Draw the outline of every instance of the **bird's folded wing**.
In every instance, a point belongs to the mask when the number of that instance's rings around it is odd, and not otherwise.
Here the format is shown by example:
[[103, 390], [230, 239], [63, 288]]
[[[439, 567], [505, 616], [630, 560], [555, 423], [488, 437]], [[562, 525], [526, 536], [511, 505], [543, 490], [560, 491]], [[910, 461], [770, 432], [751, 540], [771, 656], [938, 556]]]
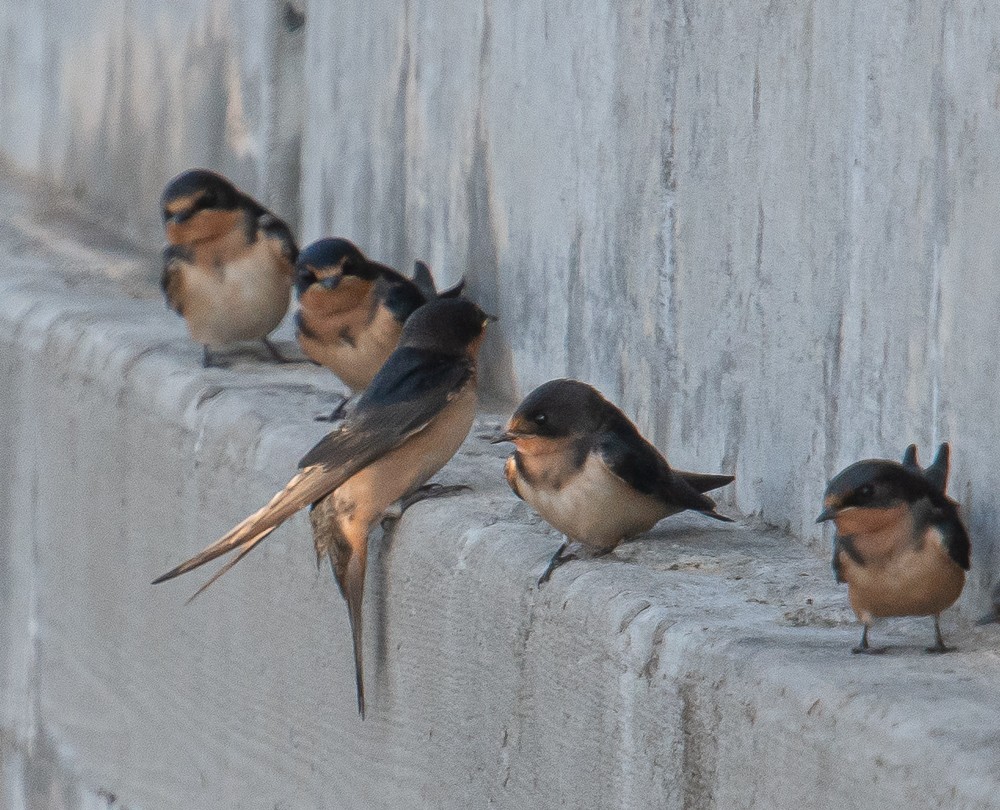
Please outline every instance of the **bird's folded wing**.
[[399, 349], [390, 359], [344, 422], [309, 451], [300, 463], [301, 471], [265, 506], [245, 519], [224, 536], [195, 556], [156, 579], [157, 583], [187, 572], [235, 548], [256, 542], [301, 509], [323, 498], [360, 470], [401, 444], [432, 421], [469, 380], [472, 374], [471, 362], [463, 358], [447, 357], [417, 350]]
[[630, 422], [622, 418], [609, 425], [596, 435], [595, 446], [605, 464], [612, 473], [639, 492], [661, 498], [666, 502], [689, 509], [710, 510], [714, 508], [714, 501], [699, 492], [673, 473], [663, 456], [646, 440], [638, 432]]

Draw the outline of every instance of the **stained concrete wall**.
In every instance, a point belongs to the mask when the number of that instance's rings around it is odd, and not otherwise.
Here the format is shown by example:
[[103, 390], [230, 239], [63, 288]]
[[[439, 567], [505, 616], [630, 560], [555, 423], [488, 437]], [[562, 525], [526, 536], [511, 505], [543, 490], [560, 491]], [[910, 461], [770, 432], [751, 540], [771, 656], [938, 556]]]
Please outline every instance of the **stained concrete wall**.
[[476, 437], [500, 420], [486, 412], [440, 480], [472, 485], [472, 492], [413, 506], [390, 534], [373, 538], [365, 604], [368, 717], [357, 718], [346, 611], [327, 567], [317, 572], [306, 515], [294, 518], [199, 600], [185, 607], [198, 576], [154, 587], [148, 582], [267, 500], [326, 428], [310, 418], [331, 406], [330, 379], [320, 370], [238, 358], [233, 368], [204, 370], [181, 322], [165, 309], [153, 284], [103, 278], [119, 253], [64, 251], [63, 223], [50, 220], [28, 233], [17, 222], [37, 220], [29, 205], [13, 224], [6, 177], [0, 187], [0, 647], [0, 789], [10, 810], [97, 810], [101, 808], [440, 808], [499, 807], [676, 808], [995, 807], [1000, 788], [997, 627], [977, 628], [949, 612], [944, 632], [962, 651], [945, 658], [921, 654], [932, 637], [930, 621], [895, 622], [876, 633], [895, 650], [881, 658], [849, 655], [859, 630], [826, 562], [787, 536], [680, 515], [606, 559], [568, 564], [541, 590], [535, 581], [561, 539], [509, 492], [501, 475], [503, 450]]
[[0, 154], [19, 168], [54, 182], [129, 230], [135, 238], [160, 243], [159, 195], [167, 179], [193, 165], [209, 166], [223, 172], [295, 223], [299, 220], [298, 192], [300, 156], [303, 30], [300, 3], [275, 0], [183, 0], [167, 3], [97, 0], [81, 2], [42, 2], [38, 0], [7, 0], [0, 9]]
[[[994, 209], [1000, 193], [1000, 10], [992, 3], [739, 0], [731, 3], [447, 3], [294, 4], [248, 0], [161, 4], [13, 0], [0, 7], [0, 158], [76, 195], [108, 222], [121, 222], [146, 249], [158, 245], [157, 196], [164, 180], [189, 164], [209, 165], [226, 172], [299, 226], [303, 242], [328, 233], [350, 236], [381, 260], [400, 265], [425, 257], [446, 282], [466, 274], [472, 293], [503, 317], [485, 352], [485, 388], [495, 397], [513, 399], [549, 377], [568, 374], [594, 382], [619, 403], [678, 465], [738, 474], [728, 510], [791, 530], [795, 541], [822, 547], [813, 520], [826, 478], [862, 455], [897, 455], [908, 442], [954, 444], [953, 487], [972, 528], [975, 567], [961, 605], [965, 615], [979, 615], [998, 573], [1000, 485], [994, 464], [996, 316], [1000, 301]], [[206, 496], [203, 519], [218, 528], [257, 500], [227, 506]], [[213, 485], [221, 498], [246, 472], [239, 465]], [[132, 258], [124, 264], [151, 278], [157, 269]], [[253, 490], [261, 497], [280, 475]]]
[[374, 3], [352, 14], [315, 2], [307, 22], [307, 110], [302, 188], [305, 236], [346, 232], [398, 259], [418, 253], [451, 275], [470, 274], [472, 291], [504, 315], [491, 366], [495, 386], [521, 394], [552, 376], [571, 375], [593, 382], [627, 409], [672, 458], [737, 473], [736, 506], [808, 539], [826, 478], [858, 457], [896, 455], [912, 440], [926, 448], [946, 438], [956, 447], [953, 486], [973, 524], [979, 578], [993, 579], [1000, 501], [993, 438], [999, 429], [992, 359], [1000, 345], [994, 326], [1000, 301], [997, 231], [992, 225], [1000, 190], [1000, 8], [993, 3], [743, 2], [730, 3], [651, 2], [472, 4]]
[[811, 521], [826, 477], [857, 457], [898, 454], [908, 442], [953, 441], [955, 483], [974, 530], [980, 599], [997, 569], [995, 520], [1000, 508], [991, 437], [997, 432], [991, 369], [999, 294], [993, 209], [999, 189], [1000, 12], [993, 3], [825, 2], [631, 3], [434, 3], [298, 4], [244, 0], [151, 5], [101, 1], [48, 5], [20, 0], [0, 10], [4, 70], [0, 88], [0, 154], [130, 223], [131, 232], [157, 244], [156, 196], [164, 180], [186, 165], [207, 164], [231, 174], [300, 226], [303, 242], [331, 233], [351, 236], [381, 260], [404, 266], [423, 256], [447, 282], [466, 274], [473, 294], [504, 317], [486, 352], [486, 386], [511, 401], [552, 376], [571, 375], [593, 382], [622, 405], [672, 458], [693, 466], [736, 471], [735, 507], [817, 541]]

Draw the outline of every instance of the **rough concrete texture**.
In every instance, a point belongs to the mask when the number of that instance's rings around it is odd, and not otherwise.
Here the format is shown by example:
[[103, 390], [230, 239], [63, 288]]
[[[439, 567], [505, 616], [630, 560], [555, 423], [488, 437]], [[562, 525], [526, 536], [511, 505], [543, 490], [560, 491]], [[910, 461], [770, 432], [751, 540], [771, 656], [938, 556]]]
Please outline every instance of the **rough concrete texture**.
[[974, 530], [976, 576], [967, 598], [981, 603], [996, 572], [999, 498], [995, 445], [998, 423], [992, 358], [997, 354], [998, 238], [993, 222], [1000, 185], [1000, 8], [996, 3], [906, 2], [603, 2], [530, 2], [511, 5], [373, 2], [350, 12], [318, 1], [308, 7], [302, 196], [305, 234], [348, 233], [393, 261], [421, 254], [450, 278], [467, 273], [472, 291], [504, 317], [489, 361], [493, 387], [523, 393], [552, 376], [571, 375], [594, 383], [625, 407], [673, 459], [736, 472], [735, 505], [809, 539], [819, 535], [812, 523], [826, 478], [857, 458], [895, 456], [912, 440], [926, 449], [945, 438], [955, 445], [953, 485]]
[[184, 606], [200, 576], [151, 587], [152, 577], [189, 555], [267, 499], [325, 429], [310, 416], [331, 406], [335, 386], [320, 368], [266, 364], [248, 355], [229, 370], [202, 370], [183, 326], [144, 279], [144, 259], [98, 239], [79, 249], [64, 236], [75, 227], [60, 211], [35, 212], [6, 180], [0, 188], [0, 343], [0, 757], [7, 807], [246, 807], [277, 808], [440, 807], [737, 808], [920, 807], [993, 808], [1000, 788], [997, 632], [948, 615], [944, 630], [962, 651], [943, 658], [921, 653], [931, 636], [929, 621], [896, 622], [876, 632], [894, 651], [878, 659], [850, 656], [858, 630], [825, 562], [788, 537], [755, 529], [751, 519], [731, 528], [698, 518], [674, 517], [606, 559], [568, 564], [540, 591], [534, 583], [560, 539], [508, 491], [502, 477], [502, 450], [475, 437], [501, 419], [487, 413], [439, 480], [471, 484], [473, 492], [415, 505], [377, 546], [370, 562], [365, 620], [370, 716], [362, 723], [356, 713], [346, 612], [329, 570], [316, 571], [308, 521], [299, 515], [197, 602]]
[[224, 172], [291, 222], [298, 222], [303, 36], [299, 2], [280, 0], [183, 0], [167, 3], [139, 3], [123, 0], [42, 3], [35, 0], [4, 0], [0, 12], [0, 153], [16, 166], [59, 184], [143, 238], [160, 241], [159, 195], [166, 180], [183, 169], [199, 164]]
[[252, 0], [143, 4], [95, 0], [47, 4], [17, 0], [0, 8], [0, 155], [71, 190], [157, 244], [156, 196], [166, 178], [187, 165], [207, 164], [230, 174], [301, 227], [303, 242], [330, 233], [354, 238], [376, 258], [402, 267], [425, 257], [446, 283], [466, 274], [472, 294], [503, 317], [484, 352], [485, 387], [510, 402], [552, 376], [573, 375], [600, 386], [679, 464], [737, 473], [728, 505], [818, 544], [813, 518], [826, 479], [858, 457], [897, 455], [913, 440], [929, 453], [940, 439], [955, 445], [953, 484], [973, 530], [975, 572], [962, 604], [978, 613], [997, 577], [1000, 494], [993, 440], [999, 426], [990, 360], [998, 351], [994, 314], [1000, 306], [994, 210], [1000, 184], [1000, 7], [994, 3], [743, 0], [710, 4], [681, 1], [475, 3], [379, 0], [353, 5]]

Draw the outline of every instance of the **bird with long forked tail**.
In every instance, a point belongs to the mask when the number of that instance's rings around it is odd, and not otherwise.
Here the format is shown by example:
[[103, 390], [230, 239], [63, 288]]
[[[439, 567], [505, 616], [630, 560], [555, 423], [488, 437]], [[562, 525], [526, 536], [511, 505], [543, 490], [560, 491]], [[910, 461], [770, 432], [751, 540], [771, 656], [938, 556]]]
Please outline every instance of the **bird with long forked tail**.
[[309, 505], [317, 560], [328, 557], [347, 606], [353, 641], [358, 709], [363, 719], [365, 710], [362, 645], [362, 605], [370, 530], [396, 502], [403, 500], [404, 507], [423, 497], [447, 492], [454, 488], [421, 489], [423, 484], [449, 461], [467, 436], [476, 413], [477, 356], [491, 317], [464, 297], [433, 300], [414, 313], [405, 326], [398, 346], [343, 421], [303, 457], [299, 472], [270, 502], [198, 554], [153, 581], [159, 583], [192, 570], [228, 552], [238, 553], [197, 592], [209, 586], [297, 511]]

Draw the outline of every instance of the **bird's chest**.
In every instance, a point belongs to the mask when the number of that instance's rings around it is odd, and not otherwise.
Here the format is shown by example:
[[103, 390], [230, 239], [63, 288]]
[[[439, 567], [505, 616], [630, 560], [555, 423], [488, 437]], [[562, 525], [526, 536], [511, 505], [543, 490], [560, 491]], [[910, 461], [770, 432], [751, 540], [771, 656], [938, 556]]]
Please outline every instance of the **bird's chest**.
[[285, 298], [285, 310], [290, 289], [290, 280], [281, 262], [266, 240], [260, 239], [248, 244], [244, 237], [237, 233], [195, 248], [192, 252], [193, 260], [184, 267], [184, 286], [194, 294], [210, 298], [217, 304], [227, 304], [239, 310], [265, 306], [277, 293]]
[[853, 555], [844, 550], [837, 552], [842, 578], [847, 581], [850, 602], [862, 621], [875, 617], [936, 614], [953, 604], [960, 594], [965, 582], [965, 573], [951, 558], [945, 546], [941, 532], [936, 526], [930, 526], [915, 534], [910, 520], [904, 520], [870, 536], [861, 535], [853, 537], [850, 542]]
[[477, 406], [476, 381], [474, 376], [456, 397], [422, 430], [350, 478], [334, 492], [333, 496], [343, 531], [348, 535], [359, 532], [366, 533], [372, 522], [383, 514], [390, 505], [422, 485], [452, 458], [466, 438], [473, 422]]
[[311, 359], [329, 368], [355, 391], [365, 388], [398, 344], [402, 326], [385, 307], [381, 306], [368, 285], [367, 295], [352, 298], [349, 302], [340, 300], [335, 303], [322, 297], [323, 290], [309, 290], [302, 296], [300, 316], [304, 327], [300, 333], [300, 344]]
[[183, 266], [182, 288], [184, 292], [183, 310], [196, 341], [212, 344], [259, 337], [271, 331], [280, 321], [287, 310], [290, 297], [290, 280], [264, 239], [240, 250], [227, 246], [201, 249], [195, 253], [194, 261]]
[[578, 541], [594, 550], [606, 550], [614, 547], [624, 540], [649, 529], [670, 511], [660, 500], [637, 492], [611, 473], [596, 454], [589, 454], [580, 467], [575, 467], [565, 453], [555, 457], [531, 456], [518, 452], [508, 463], [508, 480], [513, 479], [515, 491], [536, 509], [546, 521], [573, 540]]

